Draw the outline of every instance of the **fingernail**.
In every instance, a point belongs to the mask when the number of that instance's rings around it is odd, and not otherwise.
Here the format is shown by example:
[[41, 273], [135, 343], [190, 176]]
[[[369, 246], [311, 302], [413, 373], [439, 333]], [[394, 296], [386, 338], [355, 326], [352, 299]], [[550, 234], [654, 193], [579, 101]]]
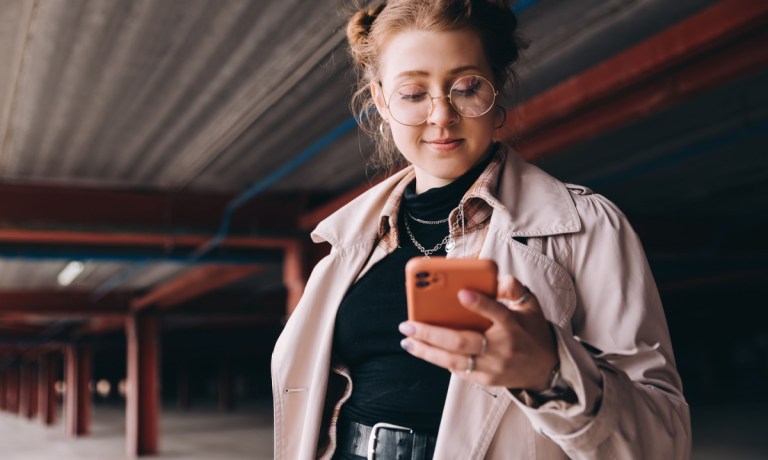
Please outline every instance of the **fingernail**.
[[407, 335], [411, 335], [415, 333], [415, 327], [411, 324], [407, 322], [400, 323], [399, 330], [403, 334]]
[[477, 300], [477, 296], [474, 292], [466, 290], [460, 290], [458, 294], [459, 300], [465, 303], [473, 303]]
[[409, 352], [413, 349], [413, 345], [409, 340], [405, 339], [403, 339], [400, 343], [401, 347], [405, 350]]

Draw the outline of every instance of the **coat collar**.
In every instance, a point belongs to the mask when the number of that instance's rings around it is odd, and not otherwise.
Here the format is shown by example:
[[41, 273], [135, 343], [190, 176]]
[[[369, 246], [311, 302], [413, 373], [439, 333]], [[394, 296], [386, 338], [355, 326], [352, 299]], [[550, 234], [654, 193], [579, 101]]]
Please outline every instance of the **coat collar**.
[[[535, 166], [527, 163], [514, 150], [502, 143], [500, 149], [505, 158], [497, 184], [489, 183], [497, 189], [478, 194], [495, 210], [491, 223], [510, 236], [543, 236], [577, 232], [581, 229], [581, 223], [571, 196], [564, 184]], [[368, 190], [321, 222], [311, 234], [314, 242], [328, 242], [337, 249], [376, 240], [382, 214], [390, 195], [405, 178], [413, 175], [413, 167], [409, 166]]]

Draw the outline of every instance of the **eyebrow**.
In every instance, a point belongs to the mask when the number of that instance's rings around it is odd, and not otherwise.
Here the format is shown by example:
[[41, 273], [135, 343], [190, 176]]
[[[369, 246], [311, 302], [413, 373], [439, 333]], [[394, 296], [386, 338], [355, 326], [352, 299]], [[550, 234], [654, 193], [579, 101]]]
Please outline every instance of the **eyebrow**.
[[[420, 76], [429, 76], [429, 72], [421, 70], [411, 70], [398, 73], [395, 78], [409, 77]], [[481, 71], [478, 67], [471, 65], [466, 65], [468, 66], [463, 66], [452, 69], [447, 73], [451, 75], [455, 75], [463, 72], [468, 70]]]

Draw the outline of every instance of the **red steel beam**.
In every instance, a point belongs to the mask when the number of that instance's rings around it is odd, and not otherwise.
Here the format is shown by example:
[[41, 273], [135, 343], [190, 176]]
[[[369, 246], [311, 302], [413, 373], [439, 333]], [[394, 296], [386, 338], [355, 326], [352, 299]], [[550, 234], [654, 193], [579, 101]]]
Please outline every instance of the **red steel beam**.
[[671, 27], [663, 32], [529, 100], [511, 113], [500, 137], [508, 140], [519, 139], [521, 153], [528, 159], [536, 158], [618, 127], [698, 93], [758, 69], [768, 64], [766, 35], [758, 32], [768, 24], [768, 3], [763, 0], [727, 0]]
[[124, 314], [128, 311], [129, 303], [129, 297], [124, 293], [112, 293], [94, 302], [90, 291], [60, 291], [2, 290], [0, 294], [0, 314], [17, 314], [31, 315], [67, 316], [84, 314], [91, 315], [116, 315]]
[[[0, 244], [45, 244], [68, 245], [100, 246], [104, 245], [115, 246], [170, 247], [197, 247], [211, 240], [214, 236], [198, 235], [182, 235], [160, 234], [130, 233], [114, 232], [116, 233], [75, 231], [30, 230], [22, 229], [0, 229]], [[292, 242], [292, 238], [264, 237], [232, 236], [225, 239], [219, 246], [226, 248], [261, 249], [281, 249]]]
[[763, 33], [751, 40], [729, 48], [694, 63], [676, 73], [658, 79], [653, 82], [617, 97], [608, 102], [581, 113], [579, 118], [568, 120], [558, 125], [551, 131], [545, 130], [534, 133], [519, 144], [520, 153], [529, 160], [543, 156], [620, 127], [632, 121], [680, 102], [695, 94], [720, 85], [768, 65], [768, 33]]
[[[0, 214], [6, 222], [18, 224], [28, 223], [79, 224], [116, 227], [125, 226], [161, 229], [174, 228], [192, 228], [210, 231], [217, 229], [227, 204], [234, 196], [230, 194], [196, 193], [185, 193], [177, 195], [162, 191], [137, 191], [38, 185], [0, 184]], [[300, 195], [290, 194], [267, 193], [248, 202], [233, 215], [232, 227], [236, 228], [253, 225], [249, 220], [252, 215], [270, 216], [258, 222], [259, 231], [280, 231], [295, 228], [295, 217], [301, 212], [304, 201]]]
[[84, 325], [72, 332], [72, 337], [80, 337], [88, 335], [97, 335], [110, 333], [122, 330], [124, 329], [127, 316], [123, 315], [119, 317], [98, 317], [92, 318]]
[[263, 270], [265, 266], [259, 265], [208, 265], [191, 269], [178, 277], [160, 286], [144, 296], [134, 300], [131, 305], [133, 310], [140, 310], [152, 306], [156, 306], [160, 308], [168, 308], [191, 300], [205, 294], [219, 289]]

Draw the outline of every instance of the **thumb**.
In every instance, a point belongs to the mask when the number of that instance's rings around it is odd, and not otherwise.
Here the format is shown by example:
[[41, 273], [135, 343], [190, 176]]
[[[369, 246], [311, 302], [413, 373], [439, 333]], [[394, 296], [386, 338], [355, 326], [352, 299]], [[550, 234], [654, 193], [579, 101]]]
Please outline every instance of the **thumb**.
[[497, 297], [499, 301], [507, 306], [510, 310], [521, 311], [535, 311], [542, 312], [535, 295], [524, 285], [518, 280], [511, 275], [504, 275], [499, 282]]

